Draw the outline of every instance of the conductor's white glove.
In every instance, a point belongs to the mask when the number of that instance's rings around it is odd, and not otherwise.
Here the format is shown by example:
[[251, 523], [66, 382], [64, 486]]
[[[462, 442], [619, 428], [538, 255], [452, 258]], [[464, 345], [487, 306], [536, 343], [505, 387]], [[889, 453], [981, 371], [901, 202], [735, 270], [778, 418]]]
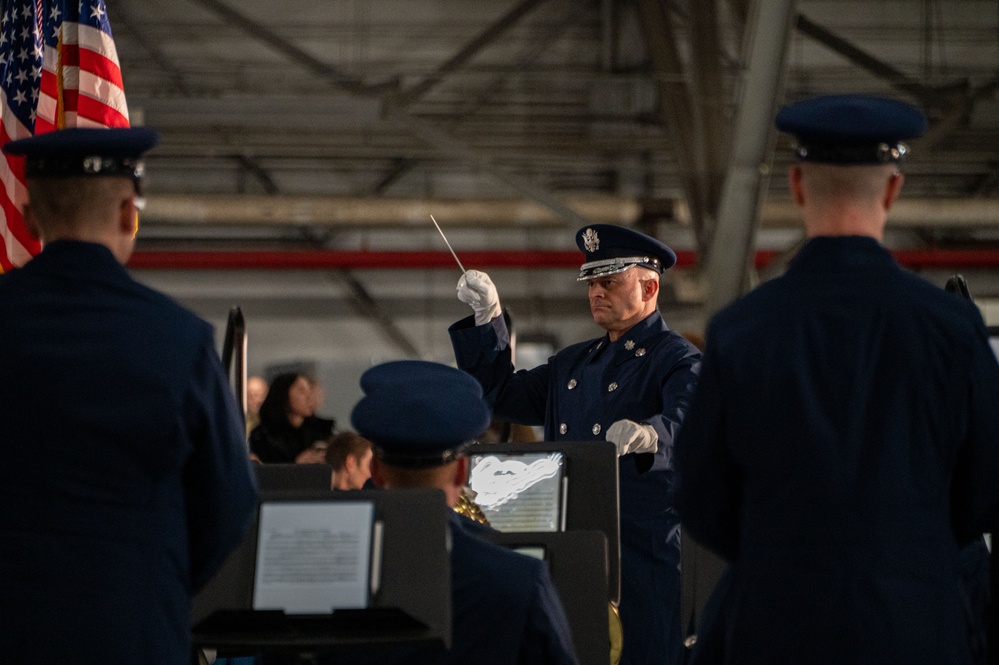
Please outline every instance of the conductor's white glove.
[[457, 285], [457, 298], [470, 306], [474, 311], [476, 325], [484, 325], [502, 314], [497, 290], [489, 276], [484, 272], [473, 270], [467, 270], [460, 278]]
[[623, 419], [615, 422], [609, 427], [606, 433], [606, 440], [614, 443], [617, 447], [619, 457], [629, 453], [655, 453], [658, 448], [658, 436], [655, 430], [651, 425], [638, 423], [631, 420]]

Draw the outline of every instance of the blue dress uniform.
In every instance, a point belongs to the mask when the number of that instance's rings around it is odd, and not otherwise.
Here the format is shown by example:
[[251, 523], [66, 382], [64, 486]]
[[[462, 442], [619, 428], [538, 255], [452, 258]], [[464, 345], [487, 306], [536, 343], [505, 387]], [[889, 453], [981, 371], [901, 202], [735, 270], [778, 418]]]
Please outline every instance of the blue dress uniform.
[[[960, 581], [958, 548], [995, 524], [999, 497], [999, 371], [980, 315], [971, 304], [901, 269], [873, 236], [815, 236], [802, 247], [784, 276], [766, 283], [719, 313], [710, 324], [700, 383], [677, 444], [679, 483], [677, 503], [685, 528], [732, 564], [712, 599], [699, 633], [697, 663], [955, 663], [971, 663], [970, 634], [975, 628]], [[821, 129], [838, 118], [851, 118], [852, 133], [879, 124], [895, 133], [910, 111], [886, 100], [821, 99], [822, 114], [798, 118], [813, 107], [791, 107], [792, 118]], [[861, 162], [865, 154], [891, 154], [900, 135], [888, 133], [873, 145], [862, 142], [829, 150], [805, 140], [798, 153], [841, 164]]]
[[[442, 660], [457, 665], [573, 665], [577, 662], [565, 613], [544, 563], [482, 539], [478, 532], [484, 527], [451, 511], [449, 516], [451, 537], [452, 645]], [[352, 424], [359, 433], [372, 441], [375, 457], [381, 463], [403, 469], [426, 469], [441, 466], [461, 458], [473, 438], [487, 428], [491, 417], [479, 385], [464, 372], [441, 364], [421, 361], [394, 361], [371, 368], [359, 380], [365, 395], [352, 411]], [[409, 662], [439, 662], [427, 654]]]
[[[189, 611], [191, 594], [204, 584], [239, 541], [256, 505], [256, 491], [248, 463], [241, 418], [214, 347], [211, 327], [164, 296], [133, 281], [106, 246], [87, 242], [56, 240], [23, 267], [0, 277], [0, 451], [0, 662], [26, 664], [186, 663], [190, 662]], [[82, 130], [87, 149], [113, 162], [138, 130]], [[47, 141], [73, 140], [75, 132], [49, 134]]]
[[546, 441], [601, 441], [611, 424], [623, 418], [653, 425], [659, 440], [657, 453], [627, 454], [620, 459], [621, 593], [620, 611], [624, 638], [622, 664], [682, 662], [682, 637], [680, 623], [680, 543], [679, 522], [671, 500], [673, 480], [673, 442], [682, 421], [696, 382], [700, 355], [696, 348], [675, 332], [669, 330], [657, 310], [612, 343], [608, 336], [569, 346], [535, 369], [513, 372], [508, 330], [502, 316], [477, 327], [473, 316], [460, 320], [449, 329], [458, 366], [479, 380], [498, 417], [525, 425], [544, 425]]
[[472, 663], [487, 665], [530, 664], [543, 665], [576, 663], [568, 622], [545, 563], [486, 541], [476, 534], [478, 524], [452, 511], [450, 522], [452, 538], [451, 569], [453, 628], [453, 643], [446, 662], [457, 664]]

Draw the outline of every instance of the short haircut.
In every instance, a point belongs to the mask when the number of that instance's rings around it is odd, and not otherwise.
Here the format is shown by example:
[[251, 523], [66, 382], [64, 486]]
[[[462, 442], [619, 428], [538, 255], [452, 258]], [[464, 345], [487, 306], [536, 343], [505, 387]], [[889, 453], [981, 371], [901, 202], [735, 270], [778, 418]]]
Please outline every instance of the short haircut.
[[371, 441], [352, 431], [346, 431], [333, 435], [327, 439], [328, 445], [326, 449], [325, 458], [326, 463], [333, 467], [335, 471], [343, 470], [348, 456], [360, 459], [373, 445]]
[[35, 218], [44, 231], [69, 227], [98, 227], [115, 219], [122, 201], [135, 193], [129, 178], [119, 177], [90, 177], [80, 176], [63, 178], [33, 178], [28, 181], [29, 203]]

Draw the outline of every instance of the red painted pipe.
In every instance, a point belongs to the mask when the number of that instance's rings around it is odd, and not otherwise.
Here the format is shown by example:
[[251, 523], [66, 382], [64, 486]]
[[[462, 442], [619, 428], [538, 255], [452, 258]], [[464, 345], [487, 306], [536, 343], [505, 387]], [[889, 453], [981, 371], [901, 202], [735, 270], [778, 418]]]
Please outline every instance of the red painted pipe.
[[[458, 267], [450, 253], [438, 251], [333, 251], [304, 250], [292, 251], [136, 251], [127, 265], [134, 269], [246, 270], [251, 269], [450, 269]], [[532, 268], [537, 269], [570, 267], [578, 268], [583, 259], [579, 251], [504, 251], [461, 251], [458, 256], [467, 268]], [[692, 251], [678, 251], [678, 267], [691, 267], [696, 265], [696, 253]], [[776, 252], [757, 252], [756, 267], [763, 267], [772, 259]]]
[[[454, 258], [446, 251], [337, 251], [304, 250], [300, 251], [136, 251], [127, 265], [134, 269], [192, 270], [244, 270], [417, 269], [456, 269]], [[527, 251], [497, 250], [493, 251], [461, 251], [459, 257], [467, 268], [487, 269], [506, 268], [544, 269], [553, 268], [576, 268], [582, 263], [582, 255], [577, 251]], [[929, 250], [901, 250], [893, 252], [900, 264], [914, 270], [931, 268], [952, 269], [999, 269], [999, 249]], [[765, 268], [780, 252], [768, 250], [755, 252], [754, 264], [757, 269]], [[677, 267], [692, 268], [697, 262], [697, 253], [692, 251], [677, 251]]]

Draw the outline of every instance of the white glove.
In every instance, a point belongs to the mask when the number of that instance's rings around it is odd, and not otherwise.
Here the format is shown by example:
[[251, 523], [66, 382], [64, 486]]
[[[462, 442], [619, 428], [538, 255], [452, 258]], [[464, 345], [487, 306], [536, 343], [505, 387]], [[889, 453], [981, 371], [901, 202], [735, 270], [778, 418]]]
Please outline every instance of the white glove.
[[658, 436], [655, 430], [651, 425], [638, 423], [631, 420], [623, 419], [614, 422], [608, 429], [604, 438], [617, 446], [619, 457], [629, 453], [655, 453], [658, 448]]
[[501, 315], [502, 312], [497, 291], [490, 277], [484, 272], [473, 270], [468, 270], [460, 278], [457, 285], [457, 298], [467, 304], [474, 310], [476, 325], [484, 325]]

